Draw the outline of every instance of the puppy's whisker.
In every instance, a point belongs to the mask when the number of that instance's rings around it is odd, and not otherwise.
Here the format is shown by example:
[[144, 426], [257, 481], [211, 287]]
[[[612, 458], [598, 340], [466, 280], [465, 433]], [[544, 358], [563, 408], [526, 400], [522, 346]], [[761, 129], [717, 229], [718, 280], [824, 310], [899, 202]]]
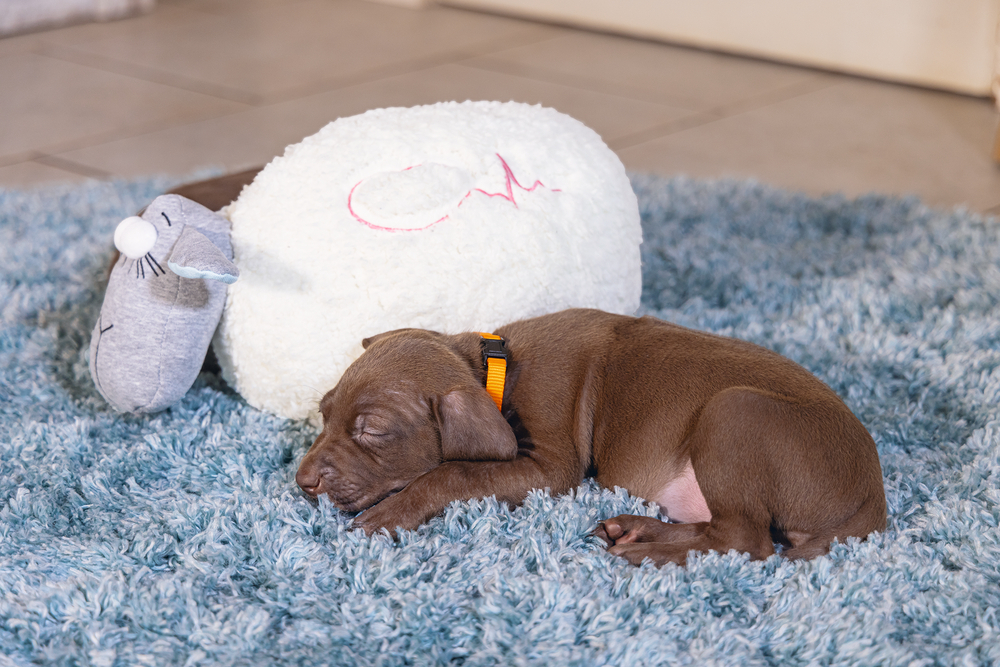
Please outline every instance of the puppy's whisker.
[[329, 390], [333, 389], [332, 385], [324, 389], [308, 383], [301, 382], [296, 384], [290, 385], [291, 390], [302, 388], [309, 390], [313, 395], [309, 400], [318, 406], [319, 402]]

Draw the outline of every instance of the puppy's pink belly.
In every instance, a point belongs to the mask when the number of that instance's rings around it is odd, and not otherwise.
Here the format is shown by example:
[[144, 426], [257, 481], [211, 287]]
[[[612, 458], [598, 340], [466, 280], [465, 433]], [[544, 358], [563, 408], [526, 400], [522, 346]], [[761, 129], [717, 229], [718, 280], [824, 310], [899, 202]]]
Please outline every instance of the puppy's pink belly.
[[696, 479], [692, 465], [689, 459], [680, 475], [669, 481], [663, 488], [652, 500], [657, 502], [663, 512], [670, 520], [685, 523], [707, 522], [711, 520], [711, 513]]

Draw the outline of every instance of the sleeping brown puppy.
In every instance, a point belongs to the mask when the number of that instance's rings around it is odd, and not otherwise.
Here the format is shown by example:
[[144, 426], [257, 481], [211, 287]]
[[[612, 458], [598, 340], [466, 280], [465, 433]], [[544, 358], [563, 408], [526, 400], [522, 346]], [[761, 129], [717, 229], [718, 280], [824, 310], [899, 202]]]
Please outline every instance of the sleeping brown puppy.
[[571, 490], [588, 474], [607, 488], [619, 487], [658, 504], [673, 523], [628, 514], [606, 520], [596, 530], [611, 552], [637, 564], [647, 557], [658, 565], [671, 561], [682, 565], [690, 551], [737, 549], [759, 560], [774, 553], [774, 540], [783, 544], [788, 558], [807, 558], [826, 553], [833, 538], [863, 537], [886, 526], [886, 503], [876, 446], [864, 427], [833, 391], [797, 364], [753, 344], [694, 331], [648, 317], [639, 319], [590, 310], [571, 310], [505, 325], [495, 332], [506, 341], [507, 365], [500, 410], [485, 390], [484, 348], [500, 354], [476, 332], [449, 336], [413, 328], [389, 332], [364, 340], [365, 351], [320, 403], [325, 427], [301, 463], [295, 480], [310, 497], [325, 494], [342, 510], [363, 511], [354, 521], [367, 532], [415, 528], [443, 511], [451, 501], [491, 496], [516, 506], [532, 489], [549, 488], [554, 495]]

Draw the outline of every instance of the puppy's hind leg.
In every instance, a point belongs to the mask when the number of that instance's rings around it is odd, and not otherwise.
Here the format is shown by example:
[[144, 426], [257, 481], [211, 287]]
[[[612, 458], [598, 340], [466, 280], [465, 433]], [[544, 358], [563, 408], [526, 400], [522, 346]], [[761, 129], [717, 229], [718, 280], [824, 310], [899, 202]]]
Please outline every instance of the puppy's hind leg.
[[669, 524], [655, 518], [635, 515], [621, 515], [603, 521], [593, 533], [606, 543], [609, 553], [622, 557], [635, 565], [641, 564], [645, 559], [649, 559], [658, 567], [668, 562], [674, 562], [683, 565], [690, 550], [699, 548], [705, 531], [709, 524], [705, 522], [686, 524]]
[[754, 559], [763, 559], [775, 553], [770, 531], [772, 516], [769, 505], [773, 475], [769, 467], [769, 449], [774, 446], [768, 426], [774, 416], [774, 411], [784, 409], [783, 400], [753, 389], [741, 387], [721, 391], [706, 404], [685, 442], [685, 449], [689, 452], [697, 481], [711, 515], [711, 521], [687, 524], [669, 524], [645, 517], [624, 515], [605, 521], [595, 533], [609, 545], [609, 552], [637, 564], [647, 557], [659, 566], [669, 561], [684, 565], [689, 552], [715, 550], [723, 554], [732, 549], [748, 553]]
[[788, 536], [791, 546], [782, 552], [782, 556], [790, 560], [808, 559], [827, 554], [834, 539], [844, 541], [851, 536], [863, 539], [875, 530], [884, 530], [886, 525], [884, 497], [873, 493], [873, 497], [862, 503], [858, 510], [841, 523], [831, 528], [825, 528], [806, 535], [804, 539], [794, 539], [795, 535]]

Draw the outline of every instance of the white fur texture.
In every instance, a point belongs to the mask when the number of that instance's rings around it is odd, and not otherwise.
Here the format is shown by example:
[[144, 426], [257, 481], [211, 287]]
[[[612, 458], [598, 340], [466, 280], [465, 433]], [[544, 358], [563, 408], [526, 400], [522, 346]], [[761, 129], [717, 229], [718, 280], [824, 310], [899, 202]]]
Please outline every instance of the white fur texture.
[[631, 315], [639, 305], [641, 283], [639, 249], [641, 234], [637, 204], [622, 164], [596, 133], [579, 122], [552, 109], [516, 103], [454, 102], [420, 107], [380, 109], [333, 122], [273, 160], [225, 211], [232, 222], [232, 244], [242, 278], [232, 286], [214, 345], [227, 381], [254, 406], [288, 418], [315, 417], [318, 402], [362, 351], [361, 338], [394, 328], [419, 327], [450, 333], [472, 330], [488, 331], [504, 323], [570, 307], [592, 307]]

